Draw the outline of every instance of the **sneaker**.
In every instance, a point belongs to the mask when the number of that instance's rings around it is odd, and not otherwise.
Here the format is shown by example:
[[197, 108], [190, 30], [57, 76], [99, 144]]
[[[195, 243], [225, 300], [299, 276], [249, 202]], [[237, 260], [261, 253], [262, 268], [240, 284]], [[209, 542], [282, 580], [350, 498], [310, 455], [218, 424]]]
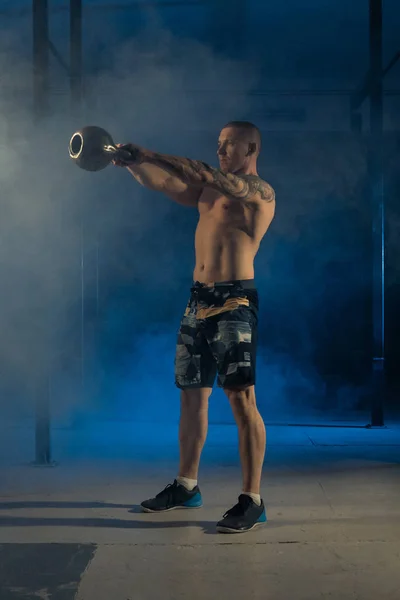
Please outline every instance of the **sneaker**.
[[199, 487], [197, 486], [191, 491], [189, 491], [175, 480], [173, 484], [169, 484], [158, 494], [153, 498], [145, 501], [141, 503], [142, 510], [145, 512], [164, 512], [179, 508], [198, 508], [202, 507], [202, 498]]
[[251, 497], [245, 494], [241, 494], [238, 499], [240, 501], [236, 505], [224, 514], [223, 519], [217, 523], [217, 531], [224, 533], [239, 533], [248, 531], [266, 522], [267, 520], [265, 508], [263, 501], [261, 499], [261, 506], [259, 506], [253, 501]]

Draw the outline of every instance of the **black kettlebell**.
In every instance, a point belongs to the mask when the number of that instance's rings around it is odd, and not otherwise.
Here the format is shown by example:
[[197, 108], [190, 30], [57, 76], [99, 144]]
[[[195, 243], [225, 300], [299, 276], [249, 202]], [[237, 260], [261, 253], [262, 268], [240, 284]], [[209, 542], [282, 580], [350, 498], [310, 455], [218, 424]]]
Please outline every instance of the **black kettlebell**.
[[71, 159], [82, 169], [89, 171], [98, 171], [103, 169], [109, 165], [113, 159], [117, 157], [129, 159], [131, 155], [129, 151], [117, 148], [110, 134], [102, 128], [95, 126], [86, 126], [72, 135], [69, 144], [69, 154]]

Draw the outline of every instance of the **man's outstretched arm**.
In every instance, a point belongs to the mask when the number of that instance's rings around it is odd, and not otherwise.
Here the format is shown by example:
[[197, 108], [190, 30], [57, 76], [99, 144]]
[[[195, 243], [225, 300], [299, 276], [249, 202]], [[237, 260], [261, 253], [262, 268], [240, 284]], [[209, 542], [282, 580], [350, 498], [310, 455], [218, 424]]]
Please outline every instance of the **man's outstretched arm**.
[[130, 144], [125, 147], [130, 149], [133, 157], [132, 164], [151, 164], [162, 169], [189, 186], [201, 188], [209, 187], [227, 195], [242, 199], [253, 197], [259, 194], [260, 198], [266, 201], [274, 201], [274, 192], [270, 185], [258, 179], [249, 179], [229, 173], [224, 174], [221, 170], [216, 169], [201, 161], [167, 155], [154, 152]]
[[[168, 171], [149, 162], [138, 162], [140, 161], [126, 162], [117, 158], [113, 161], [116, 166], [126, 167], [127, 169], [142, 186], [154, 191], [158, 191], [163, 193], [172, 200], [185, 206], [197, 207], [198, 201], [202, 191], [200, 188], [185, 184], [180, 178], [172, 176]], [[132, 146], [126, 145], [125, 148]]]

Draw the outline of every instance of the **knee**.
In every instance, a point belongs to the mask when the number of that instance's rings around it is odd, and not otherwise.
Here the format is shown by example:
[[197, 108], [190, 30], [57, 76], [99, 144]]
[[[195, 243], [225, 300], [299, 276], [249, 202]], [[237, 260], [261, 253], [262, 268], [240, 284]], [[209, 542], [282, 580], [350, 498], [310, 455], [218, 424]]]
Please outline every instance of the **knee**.
[[187, 412], [194, 413], [200, 413], [204, 412], [208, 410], [208, 405], [209, 397], [211, 393], [211, 389], [205, 388], [201, 388], [197, 389], [189, 389], [181, 390], [181, 408]]
[[241, 422], [246, 421], [253, 416], [254, 412], [257, 411], [256, 400], [253, 386], [244, 388], [223, 389], [228, 398], [234, 415], [237, 422]]

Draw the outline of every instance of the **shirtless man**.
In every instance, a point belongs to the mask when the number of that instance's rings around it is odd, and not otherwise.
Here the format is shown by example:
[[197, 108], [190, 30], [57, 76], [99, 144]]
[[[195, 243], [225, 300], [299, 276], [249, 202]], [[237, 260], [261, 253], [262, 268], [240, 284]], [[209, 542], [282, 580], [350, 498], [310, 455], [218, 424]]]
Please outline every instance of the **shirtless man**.
[[175, 383], [181, 390], [181, 409], [179, 435], [180, 450], [179, 476], [154, 498], [141, 503], [144, 512], [161, 512], [178, 508], [198, 508], [202, 506], [202, 497], [197, 483], [200, 458], [208, 427], [208, 402], [216, 376], [229, 400], [238, 428], [243, 481], [243, 490], [236, 505], [217, 523], [217, 532], [245, 532], [266, 521], [265, 507], [260, 495], [260, 485], [266, 442], [265, 426], [257, 408], [254, 388], [255, 377], [258, 311], [258, 297], [254, 282], [254, 259], [262, 239], [274, 217], [275, 197], [273, 189], [257, 175], [257, 163], [261, 142], [259, 129], [248, 122], [235, 121], [227, 124], [220, 133], [217, 153], [221, 168], [217, 169], [199, 161], [156, 153], [132, 144], [120, 145], [131, 152], [132, 161], [113, 161], [118, 166], [126, 167], [141, 185], [160, 192], [182, 205], [197, 208], [199, 216], [195, 237], [196, 262], [190, 298], [180, 325], [175, 360]]

